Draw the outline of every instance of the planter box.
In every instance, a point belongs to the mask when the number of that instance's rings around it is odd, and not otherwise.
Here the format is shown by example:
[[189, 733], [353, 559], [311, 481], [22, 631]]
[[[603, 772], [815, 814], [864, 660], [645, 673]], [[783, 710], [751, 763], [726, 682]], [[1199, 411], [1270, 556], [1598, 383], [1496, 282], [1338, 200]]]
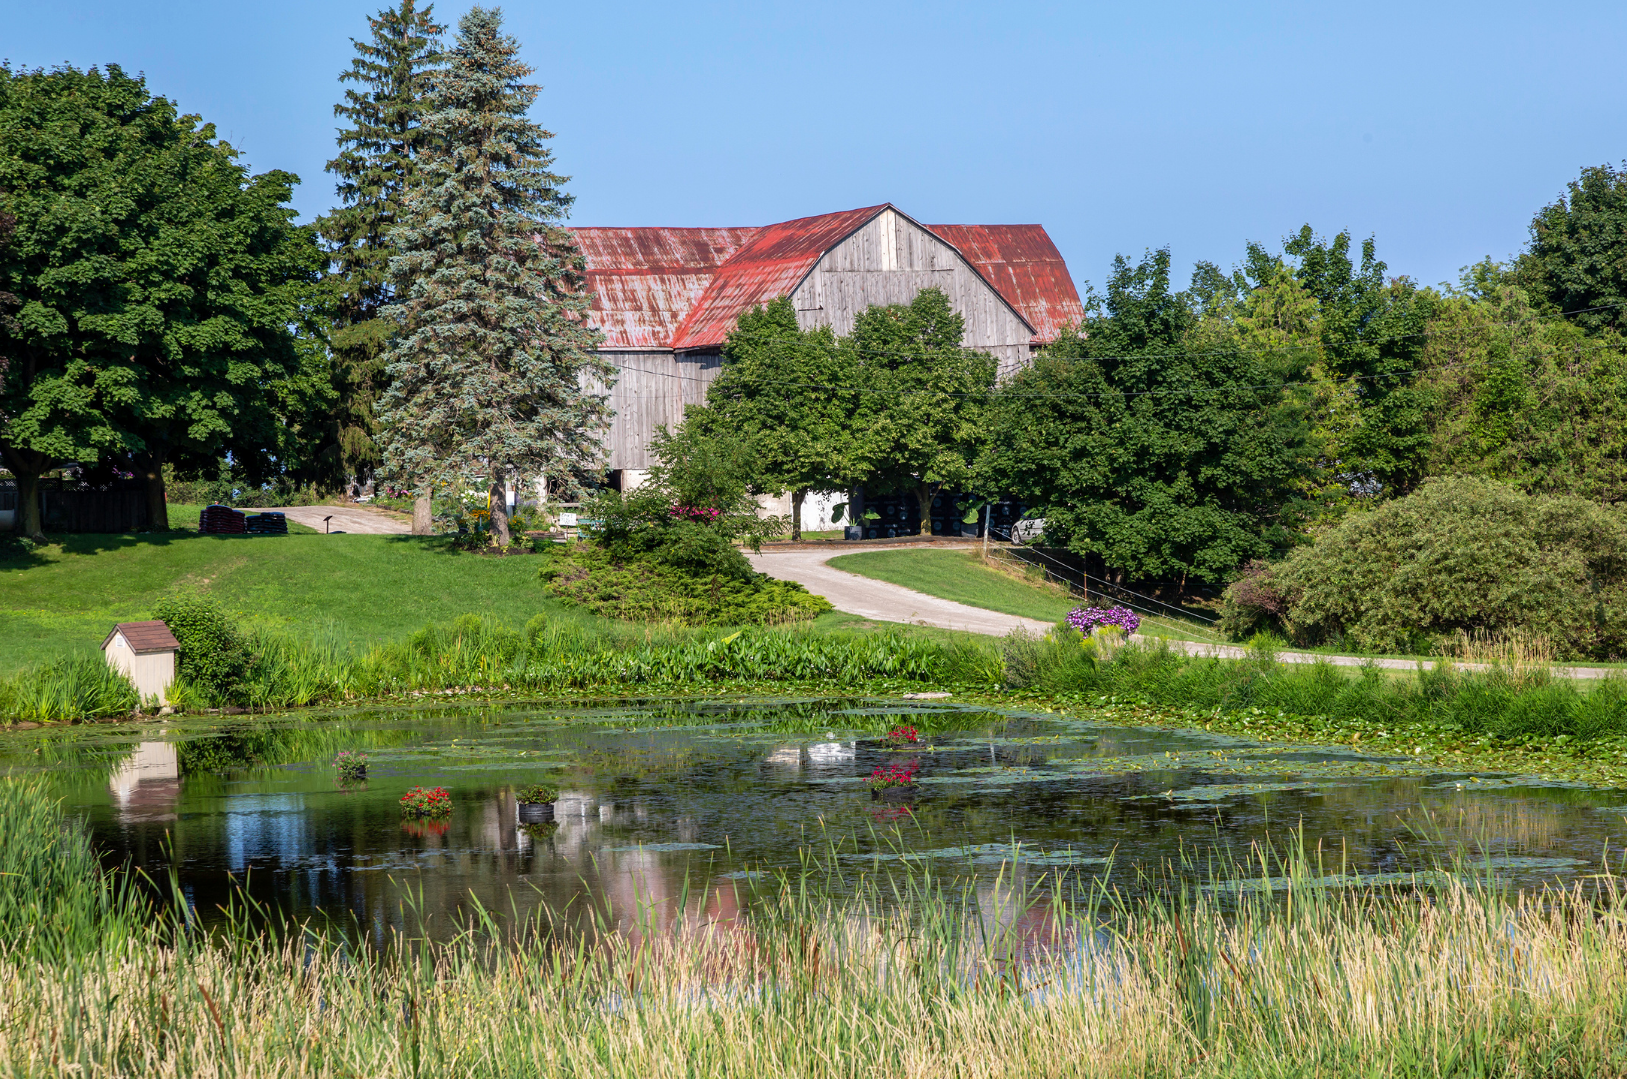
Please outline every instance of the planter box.
[[914, 785], [910, 786], [895, 786], [876, 789], [871, 790], [872, 800], [886, 802], [903, 802], [912, 799], [919, 791], [919, 786]]
[[520, 803], [518, 807], [518, 819], [521, 824], [546, 822], [554, 820], [555, 812], [555, 807], [553, 803]]

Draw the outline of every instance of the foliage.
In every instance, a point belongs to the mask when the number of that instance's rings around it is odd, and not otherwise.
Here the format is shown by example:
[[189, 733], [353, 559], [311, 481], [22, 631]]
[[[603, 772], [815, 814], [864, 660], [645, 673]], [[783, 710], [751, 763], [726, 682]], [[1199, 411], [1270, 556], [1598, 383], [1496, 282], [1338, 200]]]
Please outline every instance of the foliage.
[[1468, 474], [1503, 480], [1531, 493], [1569, 494], [1599, 502], [1627, 501], [1627, 343], [1609, 329], [1590, 336], [1572, 321], [1541, 317], [1522, 289], [1503, 281], [1442, 301], [1431, 323], [1421, 384], [1431, 395], [1432, 448], [1428, 471], [1435, 475]]
[[[425, 100], [416, 177], [389, 237], [396, 253], [389, 263], [399, 332], [385, 359], [391, 383], [378, 408], [384, 477], [414, 490], [483, 481], [497, 492], [510, 477], [543, 478], [551, 491], [568, 494], [601, 454], [598, 435], [609, 420], [604, 393], [584, 387], [590, 381], [608, 382], [612, 369], [593, 352], [600, 338], [586, 321], [590, 305], [582, 255], [560, 222], [571, 204], [546, 143], [553, 136], [526, 118], [539, 87], [522, 82], [533, 70], [518, 59], [518, 43], [502, 33], [499, 11], [474, 7], [460, 20], [457, 40]], [[494, 498], [493, 532], [506, 547], [505, 498]]]
[[161, 601], [153, 608], [152, 617], [165, 622], [180, 646], [176, 658], [176, 679], [202, 691], [212, 703], [239, 702], [240, 690], [248, 673], [251, 658], [243, 635], [217, 603], [207, 598], [195, 596], [176, 596]]
[[325, 167], [338, 178], [337, 191], [341, 204], [315, 223], [333, 267], [325, 281], [337, 296], [331, 343], [336, 400], [328, 438], [337, 471], [365, 482], [378, 465], [376, 404], [385, 384], [383, 358], [391, 327], [382, 310], [394, 296], [390, 282], [388, 233], [397, 223], [424, 139], [422, 126], [423, 100], [441, 60], [438, 37], [446, 28], [434, 21], [432, 5], [400, 0], [399, 7], [388, 7], [368, 18], [370, 39], [352, 42], [356, 54], [339, 81], [350, 84], [333, 113], [348, 125], [338, 131], [339, 154]]
[[913, 491], [923, 523], [930, 519], [933, 491], [962, 489], [972, 482], [974, 463], [985, 435], [988, 393], [995, 383], [998, 363], [991, 354], [963, 347], [964, 318], [954, 311], [942, 289], [923, 288], [908, 305], [873, 306], [856, 316], [853, 333], [839, 342], [854, 358], [841, 369], [856, 372], [858, 384], [864, 388], [849, 436], [860, 444], [853, 456], [863, 462], [863, 481], [867, 489]]
[[[789, 296], [743, 313], [724, 344], [722, 369], [708, 389], [705, 405], [687, 408], [679, 437], [720, 442], [749, 460], [749, 486], [768, 492], [792, 492], [792, 537], [800, 539], [802, 497], [809, 491], [847, 488], [863, 475], [862, 440], [854, 422], [861, 409], [855, 351], [841, 348], [829, 327], [801, 331]], [[673, 437], [662, 434], [663, 444]]]
[[21, 302], [14, 319], [0, 329], [0, 352], [12, 362], [0, 392], [0, 454], [23, 488], [21, 531], [39, 534], [32, 491], [41, 473], [64, 461], [124, 461], [147, 480], [151, 520], [164, 529], [163, 466], [172, 463], [185, 475], [214, 471], [225, 456], [252, 482], [303, 467], [316, 413], [327, 404], [325, 356], [308, 329], [319, 300], [313, 286], [320, 259], [311, 231], [295, 226], [288, 201], [297, 178], [280, 170], [253, 177], [211, 127], [148, 92], [144, 81], [118, 69], [15, 70], [0, 65], [0, 212], [16, 220], [13, 241], [0, 251], [0, 290]]
[[452, 805], [449, 793], [444, 787], [428, 788], [415, 786], [399, 799], [403, 816], [420, 818], [431, 817], [444, 817], [452, 813]]
[[545, 804], [552, 803], [558, 800], [559, 794], [558, 788], [547, 785], [534, 785], [519, 789], [515, 794], [516, 801], [521, 804]]
[[550, 594], [603, 616], [628, 620], [702, 626], [715, 625], [778, 624], [809, 620], [832, 607], [823, 598], [809, 594], [802, 585], [755, 573], [740, 553], [708, 527], [682, 521], [663, 531], [667, 542], [646, 552], [627, 544], [617, 547], [583, 544], [552, 551], [539, 574]]
[[1084, 334], [1065, 334], [995, 393], [981, 469], [983, 489], [1009, 491], [1045, 518], [1047, 539], [1093, 561], [1113, 579], [1223, 582], [1240, 562], [1290, 543], [1307, 508], [1299, 495], [1310, 459], [1306, 405], [1286, 390], [1286, 382], [1302, 378], [1311, 359], [1300, 348], [1246, 351], [1230, 327], [1200, 323], [1189, 296], [1169, 292], [1169, 252], [1162, 249], [1135, 266], [1118, 257], [1101, 312], [1086, 322]]
[[344, 750], [335, 755], [332, 762], [341, 780], [354, 782], [367, 779], [368, 755], [359, 751]]
[[1280, 625], [1293, 641], [1308, 644], [1329, 643], [1377, 652], [1418, 652], [1454, 631], [1524, 631], [1549, 639], [1560, 656], [1612, 657], [1627, 653], [1627, 523], [1619, 513], [1570, 496], [1529, 496], [1490, 480], [1460, 477], [1429, 480], [1410, 496], [1350, 516], [1266, 571], [1256, 569], [1226, 593], [1227, 625], [1237, 631], [1270, 621]]
[[1528, 251], [1517, 260], [1513, 276], [1553, 314], [1562, 314], [1589, 333], [1627, 330], [1627, 263], [1623, 257], [1623, 239], [1627, 232], [1627, 164], [1619, 169], [1604, 165], [1584, 168], [1579, 177], [1568, 184], [1566, 193], [1537, 213], [1531, 223], [1531, 241]]

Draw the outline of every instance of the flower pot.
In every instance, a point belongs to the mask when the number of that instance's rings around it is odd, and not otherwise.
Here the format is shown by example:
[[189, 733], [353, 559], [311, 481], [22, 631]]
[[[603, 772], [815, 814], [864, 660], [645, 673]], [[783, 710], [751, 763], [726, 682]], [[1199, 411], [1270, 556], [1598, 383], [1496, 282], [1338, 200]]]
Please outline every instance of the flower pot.
[[918, 790], [918, 786], [894, 786], [879, 788], [871, 788], [872, 801], [893, 802], [901, 802], [906, 801], [914, 797]]
[[518, 808], [518, 821], [523, 824], [553, 821], [555, 813], [555, 807], [553, 803], [519, 803]]
[[857, 526], [844, 526], [844, 539], [849, 541], [860, 540], [864, 539], [864, 528]]

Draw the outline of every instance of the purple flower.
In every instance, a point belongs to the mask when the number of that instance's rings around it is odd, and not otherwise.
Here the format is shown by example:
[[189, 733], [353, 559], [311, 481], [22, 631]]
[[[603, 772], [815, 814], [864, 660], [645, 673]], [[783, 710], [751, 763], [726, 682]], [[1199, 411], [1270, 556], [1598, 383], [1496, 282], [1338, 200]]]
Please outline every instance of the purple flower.
[[1104, 626], [1116, 626], [1122, 628], [1127, 637], [1134, 634], [1140, 625], [1140, 619], [1138, 615], [1126, 607], [1116, 606], [1108, 608], [1076, 608], [1065, 617], [1068, 625], [1087, 635], [1097, 628]]

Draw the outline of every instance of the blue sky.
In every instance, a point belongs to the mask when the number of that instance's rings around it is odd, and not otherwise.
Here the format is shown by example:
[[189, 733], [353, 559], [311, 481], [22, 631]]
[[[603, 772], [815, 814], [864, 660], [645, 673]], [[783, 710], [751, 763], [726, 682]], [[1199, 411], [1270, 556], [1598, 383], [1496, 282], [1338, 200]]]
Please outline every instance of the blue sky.
[[[1530, 217], [1585, 166], [1627, 159], [1622, 52], [1627, 43], [1627, 3], [1307, 5], [971, 3], [545, 3], [516, 0], [503, 9], [544, 89], [533, 116], [554, 132], [559, 170], [573, 177], [574, 223], [598, 225], [749, 225], [888, 201], [926, 223], [1044, 223], [1080, 284], [1103, 281], [1113, 255], [1169, 244], [1182, 277], [1200, 257], [1231, 266], [1251, 238], [1273, 245], [1301, 226], [1374, 236], [1391, 272], [1435, 284], [1486, 254], [1504, 258], [1525, 244]], [[295, 202], [307, 218], [332, 205], [332, 181], [321, 169], [332, 155], [337, 76], [380, 2], [288, 0], [279, 4], [4, 0], [0, 50], [13, 66], [117, 64], [146, 73], [151, 88], [215, 123], [257, 169], [286, 168], [303, 178]], [[451, 24], [467, 3], [439, 3], [436, 14]]]

